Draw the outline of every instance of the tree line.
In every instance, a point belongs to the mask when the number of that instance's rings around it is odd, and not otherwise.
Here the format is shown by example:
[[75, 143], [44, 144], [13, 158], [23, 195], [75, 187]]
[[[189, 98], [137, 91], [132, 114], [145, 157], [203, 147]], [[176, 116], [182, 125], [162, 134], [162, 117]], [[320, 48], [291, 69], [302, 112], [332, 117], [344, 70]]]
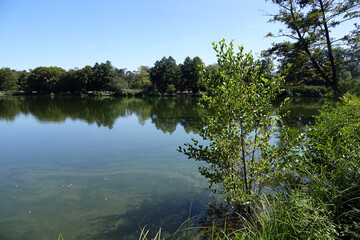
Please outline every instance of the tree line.
[[[320, 86], [324, 89], [331, 89], [335, 92], [350, 92], [354, 94], [360, 94], [360, 25], [355, 22], [360, 15], [360, 0], [271, 0], [279, 8], [278, 13], [269, 14], [270, 18], [269, 22], [281, 23], [284, 27], [277, 33], [268, 33], [267, 37], [284, 40], [276, 42], [269, 48], [263, 51], [260, 57], [263, 71], [268, 71], [271, 65], [276, 65], [275, 71], [269, 74], [274, 75], [278, 72], [288, 72], [285, 78], [286, 89], [315, 89]], [[109, 61], [80, 69], [65, 70], [57, 67], [39, 67], [29, 72], [23, 71], [15, 71], [8, 68], [0, 69], [0, 91], [16, 90], [27, 91], [36, 91], [41, 93], [58, 92], [67, 92], [82, 93], [90, 91], [120, 91], [124, 89], [140, 89], [155, 93], [196, 92], [205, 90], [199, 79], [199, 68], [203, 63], [199, 57], [187, 57], [183, 63], [177, 64], [174, 58], [170, 56], [156, 61], [153, 67], [142, 66], [136, 71], [130, 71], [114, 68]], [[354, 28], [341, 36], [335, 36], [336, 30], [342, 28], [344, 23], [353, 21]], [[215, 64], [207, 67], [211, 71], [215, 71], [219, 66]]]
[[[199, 67], [204, 64], [200, 57], [189, 58], [188, 56], [183, 63], [177, 64], [174, 58], [169, 56], [155, 62], [153, 67], [140, 66], [138, 70], [134, 71], [128, 71], [125, 69], [119, 69], [113, 66], [109, 60], [104, 63], [97, 63], [93, 66], [86, 66], [80, 69], [71, 69], [67, 71], [59, 67], [54, 66], [48, 67], [38, 67], [29, 71], [18, 71], [7, 68], [0, 69], [0, 91], [9, 91], [14, 90], [27, 92], [48, 93], [68, 92], [73, 93], [85, 93], [93, 91], [105, 91], [120, 92], [124, 89], [138, 89], [155, 93], [160, 93], [191, 92], [193, 93], [198, 92], [202, 89], [199, 79]], [[209, 70], [215, 67], [208, 66]]]

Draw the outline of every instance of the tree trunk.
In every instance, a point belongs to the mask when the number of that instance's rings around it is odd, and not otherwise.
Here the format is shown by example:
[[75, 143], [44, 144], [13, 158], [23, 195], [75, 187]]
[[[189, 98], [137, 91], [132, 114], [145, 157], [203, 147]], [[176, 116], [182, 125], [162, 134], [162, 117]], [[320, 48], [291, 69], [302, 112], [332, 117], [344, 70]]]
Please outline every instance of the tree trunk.
[[327, 25], [327, 21], [325, 13], [325, 9], [324, 7], [323, 0], [319, 0], [321, 9], [325, 34], [327, 45], [329, 60], [331, 65], [332, 73], [332, 78], [329, 83], [330, 87], [332, 87], [335, 92], [339, 92], [338, 85], [337, 73], [335, 61], [332, 50], [331, 39], [330, 40], [329, 30]]

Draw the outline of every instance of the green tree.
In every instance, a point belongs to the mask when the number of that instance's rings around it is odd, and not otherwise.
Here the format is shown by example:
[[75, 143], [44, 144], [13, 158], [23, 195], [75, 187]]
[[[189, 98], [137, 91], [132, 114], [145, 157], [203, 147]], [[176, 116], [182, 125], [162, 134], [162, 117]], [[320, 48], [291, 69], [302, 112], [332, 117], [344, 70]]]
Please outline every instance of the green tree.
[[179, 90], [182, 92], [186, 90], [189, 90], [189, 83], [192, 76], [192, 60], [190, 57], [186, 57], [186, 58], [183, 63], [179, 65], [181, 70], [181, 80], [179, 86]]
[[1, 69], [0, 70], [0, 90], [5, 90], [5, 91], [9, 90], [13, 90], [16, 89], [17, 85], [18, 77], [10, 68], [3, 68]]
[[27, 89], [27, 77], [29, 73], [24, 70], [25, 71], [18, 72], [17, 75], [19, 76], [18, 81], [19, 90], [24, 91]]
[[106, 63], [100, 63], [102, 64], [97, 63], [93, 66], [92, 71], [92, 76], [89, 85], [89, 89], [87, 90], [95, 91], [99, 91], [112, 90], [115, 88], [118, 75], [115, 71], [115, 69], [112, 65], [110, 61], [106, 61]]
[[83, 74], [82, 68], [81, 70], [70, 69], [66, 74], [63, 79], [63, 83], [64, 87], [63, 88], [65, 91], [69, 91], [73, 93], [82, 93], [86, 92], [87, 88], [86, 87], [87, 83], [87, 79]]
[[192, 60], [190, 57], [187, 57], [184, 62], [184, 63], [180, 65], [181, 73], [181, 81], [179, 89], [182, 91], [186, 89], [186, 90], [190, 90], [194, 92], [198, 92], [200, 88], [200, 73], [201, 67], [203, 64], [202, 60], [198, 57], [194, 57]]
[[140, 88], [144, 89], [150, 86], [151, 84], [150, 78], [148, 70], [148, 68], [144, 66], [141, 66], [137, 72], [135, 74], [134, 80], [132, 81], [131, 88]]
[[[282, 48], [285, 44], [294, 52], [295, 56], [305, 55], [312, 64], [318, 75], [324, 80], [325, 84], [333, 89], [337, 92], [339, 91], [338, 84], [338, 76], [337, 72], [338, 64], [335, 59], [333, 51], [335, 41], [345, 40], [345, 38], [337, 39], [333, 39], [331, 35], [331, 31], [342, 23], [353, 19], [359, 17], [359, 0], [273, 0], [271, 1], [280, 7], [279, 13], [272, 16], [271, 22], [279, 22], [285, 24], [288, 31], [281, 29], [277, 35], [270, 33], [267, 36], [286, 37], [292, 40], [276, 44], [275, 43], [271, 51], [275, 51]], [[319, 58], [325, 58], [326, 61], [321, 62]], [[277, 51], [278, 54], [285, 53], [282, 51]]]
[[200, 73], [202, 67], [204, 63], [203, 62], [200, 58], [200, 57], [195, 56], [197, 57], [194, 57], [192, 61], [193, 61], [193, 72], [191, 80], [189, 83], [190, 86], [192, 90], [192, 92], [199, 92], [200, 88], [201, 88]]
[[160, 61], [156, 61], [153, 68], [150, 69], [150, 79], [158, 91], [165, 93], [168, 89], [169, 85], [173, 84], [176, 88], [176, 90], [179, 90], [180, 86], [180, 81], [181, 73], [180, 68], [176, 63], [175, 59], [170, 56], [169, 58], [163, 57]]
[[210, 96], [203, 96], [203, 103], [199, 105], [204, 112], [202, 121], [200, 135], [204, 140], [209, 141], [209, 145], [205, 146], [193, 138], [193, 144], [185, 144], [186, 148], [180, 147], [179, 151], [184, 152], [189, 158], [207, 162], [209, 166], [200, 168], [201, 174], [208, 178], [210, 185], [221, 184], [221, 193], [225, 193], [227, 201], [234, 204], [245, 203], [252, 200], [261, 189], [268, 178], [274, 174], [278, 175], [285, 174], [284, 170], [280, 172], [279, 168], [287, 167], [285, 163], [280, 162], [275, 158], [269, 157], [270, 148], [269, 139], [274, 132], [275, 118], [271, 117], [272, 109], [271, 102], [280, 91], [284, 78], [280, 77], [267, 78], [261, 71], [261, 66], [250, 53], [243, 53], [243, 48], [239, 46], [239, 52], [235, 53], [231, 41], [228, 46], [223, 39], [219, 44], [214, 44], [214, 48], [217, 53], [218, 61], [218, 69], [214, 72], [208, 72], [206, 68], [202, 67], [202, 80]]
[[65, 76], [66, 72], [64, 69], [57, 67], [39, 67], [30, 72], [30, 73], [27, 78], [27, 86], [29, 91], [37, 91], [42, 93], [46, 93], [57, 92], [62, 91], [61, 86], [64, 84], [61, 82], [63, 77]]

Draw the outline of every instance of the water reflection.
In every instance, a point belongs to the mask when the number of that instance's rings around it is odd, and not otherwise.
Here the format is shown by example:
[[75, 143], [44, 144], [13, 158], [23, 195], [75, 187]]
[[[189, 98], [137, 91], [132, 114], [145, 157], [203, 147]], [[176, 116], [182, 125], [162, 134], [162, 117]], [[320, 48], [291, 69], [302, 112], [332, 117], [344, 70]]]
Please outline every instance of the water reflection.
[[5, 98], [0, 98], [0, 120], [14, 121], [18, 114], [32, 114], [39, 122], [63, 122], [67, 119], [78, 120], [82, 120], [90, 124], [95, 124], [99, 127], [103, 126], [112, 129], [116, 120], [120, 117], [124, 117], [132, 115], [136, 115], [140, 124], [143, 124], [150, 119], [157, 129], [167, 133], [173, 133], [179, 123], [183, 127], [187, 133], [196, 131], [193, 125], [193, 121], [199, 117], [198, 113], [193, 111], [193, 109], [199, 99], [193, 98], [147, 98], [143, 99], [139, 98], [96, 98], [86, 97], [82, 98], [78, 97], [58, 97], [54, 98], [46, 97], [9, 97]]
[[[39, 122], [63, 122], [67, 119], [78, 120], [82, 120], [90, 124], [95, 124], [99, 127], [106, 127], [112, 129], [116, 120], [120, 117], [124, 117], [132, 115], [136, 115], [140, 124], [143, 124], [150, 119], [157, 129], [167, 133], [173, 133], [179, 124], [184, 127], [186, 132], [197, 132], [193, 121], [199, 118], [199, 112], [193, 110], [199, 100], [198, 98], [123, 98], [57, 97], [53, 98], [47, 97], [6, 97], [0, 99], [0, 120], [12, 121], [20, 114], [32, 114]], [[283, 108], [282, 113], [289, 111], [291, 112], [283, 119], [285, 124], [289, 126], [303, 126], [312, 125], [314, 121], [314, 116], [323, 105], [326, 100], [319, 98], [295, 98], [288, 101]], [[274, 107], [276, 108], [280, 105], [281, 100], [274, 101]]]
[[[175, 149], [196, 135], [183, 133], [197, 132], [194, 123], [200, 116], [199, 112], [192, 112], [199, 99], [189, 98], [134, 98], [26, 97], [0, 97], [0, 126], [2, 131], [0, 165], [0, 239], [55, 239], [60, 231], [66, 239], [138, 239], [139, 228], [148, 225], [153, 234], [160, 226], [168, 232], [174, 232], [187, 218], [191, 200], [194, 199], [192, 206], [192, 216], [205, 216], [205, 202], [214, 197], [208, 192], [204, 192], [207, 186], [204, 178], [198, 174], [197, 169], [200, 163], [187, 159]], [[323, 104], [322, 99], [294, 99], [285, 105], [284, 111], [292, 111], [284, 120], [285, 124], [302, 128], [314, 122], [313, 116]], [[230, 218], [233, 213], [224, 206], [217, 208], [214, 204], [209, 207], [207, 216], [199, 223], [204, 226], [209, 226], [214, 219]], [[34, 116], [28, 119], [20, 117], [24, 115]], [[52, 122], [63, 124], [42, 124]], [[182, 129], [174, 130], [180, 125]], [[4, 124], [4, 120], [12, 123]]]
[[[327, 101], [323, 98], [294, 98], [288, 100], [284, 105], [280, 113], [283, 114], [289, 112], [286, 117], [283, 118], [283, 121], [286, 126], [294, 127], [299, 129], [303, 129], [307, 126], [314, 124], [314, 116], [318, 115], [318, 112], [325, 103]], [[279, 99], [273, 103], [274, 108], [278, 108], [284, 99]]]

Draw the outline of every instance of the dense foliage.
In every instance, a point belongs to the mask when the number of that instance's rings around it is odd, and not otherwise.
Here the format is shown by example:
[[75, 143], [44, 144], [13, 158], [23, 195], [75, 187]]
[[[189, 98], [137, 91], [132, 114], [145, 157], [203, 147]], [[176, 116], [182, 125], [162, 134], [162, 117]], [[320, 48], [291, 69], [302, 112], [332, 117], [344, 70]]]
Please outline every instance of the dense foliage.
[[246, 239], [360, 239], [360, 184], [360, 99], [350, 94], [344, 95], [339, 103], [325, 105], [316, 118], [315, 125], [306, 129], [298, 130], [287, 127], [280, 122], [279, 129], [278, 143], [270, 146], [270, 138], [274, 133], [274, 121], [269, 102], [280, 90], [283, 78], [267, 78], [261, 73], [259, 64], [255, 64], [254, 60], [250, 54], [243, 54], [241, 47], [236, 54], [231, 43], [228, 47], [223, 41], [214, 45], [217, 55], [219, 68], [209, 74], [203, 70], [202, 78], [209, 95], [203, 97], [203, 101], [200, 105], [204, 113], [200, 135], [206, 142], [193, 139], [193, 144], [187, 143], [185, 148], [180, 147], [179, 151], [183, 152], [190, 158], [208, 163], [208, 165], [199, 169], [201, 173], [208, 178], [210, 184], [220, 184], [220, 193], [224, 194], [237, 216], [238, 230], [229, 232], [216, 232], [218, 236], [225, 234], [227, 238]]
[[18, 77], [15, 73], [8, 68], [4, 68], [0, 69], [0, 91], [3, 90], [7, 91], [8, 90], [12, 90], [16, 89], [16, 88]]
[[[360, 17], [359, 10], [360, 2], [357, 0], [330, 0], [273, 0], [271, 1], [279, 7], [279, 13], [272, 15], [270, 22], [279, 22], [285, 25], [287, 29], [281, 29], [278, 34], [269, 33], [268, 36], [277, 37], [284, 37], [291, 40], [275, 44], [269, 49], [265, 55], [270, 54], [276, 56], [279, 60], [281, 68], [286, 67], [288, 63], [292, 64], [291, 74], [287, 77], [287, 82], [297, 84], [325, 85], [332, 88], [334, 91], [339, 92], [339, 82], [343, 77], [341, 73], [344, 69], [354, 67], [348, 64], [354, 61], [359, 52], [359, 26], [355, 23], [355, 30], [338, 39], [334, 37], [333, 31], [336, 27], [340, 27], [343, 23]], [[351, 78], [360, 78], [360, 75], [352, 75]]]
[[194, 139], [192, 144], [187, 143], [185, 149], [181, 148], [178, 150], [183, 152], [191, 159], [208, 162], [208, 166], [200, 168], [201, 174], [208, 178], [210, 185], [221, 184], [220, 192], [226, 194], [227, 201], [236, 204], [245, 204], [250, 201], [260, 192], [270, 176], [276, 175], [280, 176], [286, 173], [286, 169], [279, 172], [279, 168], [286, 168], [286, 164], [278, 162], [276, 158], [265, 158], [269, 153], [270, 147], [269, 140], [275, 129], [276, 118], [271, 117], [272, 111], [271, 101], [280, 93], [280, 87], [283, 83], [283, 77], [268, 77], [261, 70], [261, 66], [250, 53], [243, 53], [243, 48], [239, 47], [239, 52], [235, 52], [231, 41], [228, 46], [223, 39], [219, 44], [214, 44], [214, 48], [217, 53], [219, 67], [216, 72], [209, 72], [203, 67], [202, 76], [203, 83], [210, 94], [203, 97], [203, 102], [200, 106], [204, 112], [202, 123], [203, 127], [199, 134], [203, 139], [210, 141], [209, 145], [203, 145]]
[[8, 68], [4, 68], [0, 69], [0, 91], [9, 91], [14, 90], [29, 93], [34, 92], [42, 94], [66, 92], [78, 94], [92, 92], [104, 92], [108, 91], [121, 95], [135, 95], [128, 89], [133, 89], [138, 90], [138, 93], [156, 94], [167, 94], [171, 95], [177, 92], [197, 93], [201, 88], [200, 84], [199, 67], [203, 64], [202, 60], [198, 57], [191, 58], [187, 57], [183, 64], [177, 65], [175, 59], [171, 57], [164, 57], [160, 60], [155, 62], [154, 67], [150, 68], [145, 66], [140, 66], [138, 70], [134, 71], [130, 71], [114, 68], [109, 60], [104, 63], [95, 63], [94, 67], [86, 66], [81, 69], [71, 69], [67, 71], [58, 67], [38, 67], [29, 72], [23, 71], [19, 72]]
[[235, 234], [237, 239], [359, 239], [360, 235], [360, 187], [359, 183], [360, 175], [360, 99], [347, 93], [335, 106], [327, 105], [323, 107], [316, 119], [315, 125], [307, 129], [304, 134], [300, 134], [293, 130], [283, 129], [283, 133], [288, 135], [285, 142], [290, 148], [282, 154], [293, 160], [295, 181], [285, 181], [281, 193], [268, 196], [263, 195], [254, 208], [254, 218], [245, 222], [240, 231]]
[[359, 183], [360, 175], [360, 99], [351, 95], [347, 94], [342, 99], [335, 107], [325, 106], [316, 119], [316, 125], [308, 130], [305, 141], [304, 158], [306, 169], [310, 172], [315, 185], [310, 185], [310, 193], [325, 202], [331, 211], [334, 223], [337, 224], [340, 236], [347, 239], [352, 238], [357, 240], [360, 236], [360, 187]]

